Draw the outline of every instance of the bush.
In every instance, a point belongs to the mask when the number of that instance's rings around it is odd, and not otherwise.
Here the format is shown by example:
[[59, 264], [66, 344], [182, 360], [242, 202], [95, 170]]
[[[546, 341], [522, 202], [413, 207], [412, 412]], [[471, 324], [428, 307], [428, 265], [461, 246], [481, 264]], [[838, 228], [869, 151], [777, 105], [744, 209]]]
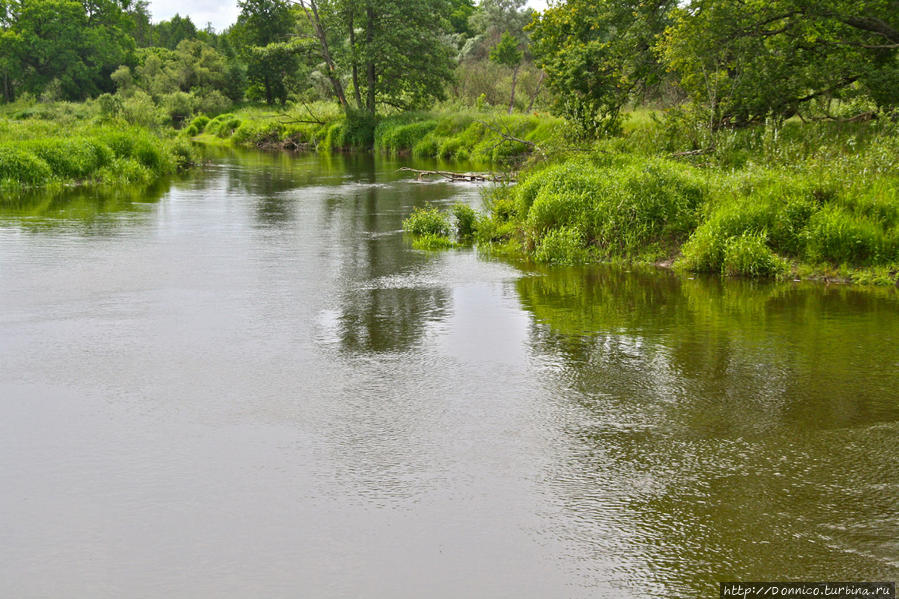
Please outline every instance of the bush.
[[428, 235], [433, 236], [449, 237], [451, 230], [450, 224], [447, 216], [436, 209], [436, 208], [431, 207], [427, 208], [414, 208], [410, 216], [403, 221], [403, 227], [406, 232], [414, 236], [420, 237]]
[[231, 107], [231, 100], [217, 90], [212, 90], [197, 97], [196, 104], [196, 108], [201, 112], [206, 114], [217, 115], [224, 113]]
[[122, 116], [128, 123], [142, 127], [149, 128], [158, 128], [168, 119], [168, 115], [156, 106], [151, 97], [145, 92], [138, 90], [130, 97], [122, 101]]
[[730, 238], [726, 241], [723, 254], [722, 273], [729, 276], [769, 277], [779, 275], [787, 270], [786, 264], [771, 251], [767, 245], [766, 234], [745, 233]]
[[593, 260], [591, 253], [585, 246], [584, 234], [579, 229], [572, 227], [562, 227], [553, 230], [546, 234], [537, 247], [534, 256], [536, 261], [541, 263], [561, 265], [570, 265], [585, 264]]
[[195, 100], [194, 95], [181, 91], [164, 96], [163, 103], [166, 111], [172, 123], [175, 127], [179, 127], [192, 116], [195, 106]]
[[822, 210], [812, 217], [809, 227], [809, 238], [808, 255], [813, 260], [825, 259], [835, 263], [845, 263], [857, 265], [879, 264], [896, 258], [894, 253], [890, 251], [882, 228], [868, 218], [854, 215], [842, 208], [832, 206]]
[[455, 220], [455, 227], [457, 238], [463, 240], [472, 238], [475, 232], [475, 228], [477, 216], [476, 212], [470, 207], [464, 204], [458, 203], [452, 207], [452, 213]]
[[191, 121], [190, 126], [196, 127], [197, 131], [201, 133], [205, 131], [207, 125], [210, 121], [210, 118], [204, 114], [200, 114]]
[[23, 149], [10, 146], [0, 146], [0, 182], [9, 181], [15, 184], [32, 185], [38, 185], [47, 182], [52, 176], [52, 170], [46, 162], [33, 154]]

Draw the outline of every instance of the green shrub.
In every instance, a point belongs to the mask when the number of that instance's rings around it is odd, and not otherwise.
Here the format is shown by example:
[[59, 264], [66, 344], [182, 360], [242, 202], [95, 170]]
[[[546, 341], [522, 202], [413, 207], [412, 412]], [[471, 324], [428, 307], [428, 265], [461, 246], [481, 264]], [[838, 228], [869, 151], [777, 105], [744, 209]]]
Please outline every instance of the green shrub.
[[447, 216], [435, 208], [430, 207], [428, 208], [414, 208], [410, 216], [403, 221], [403, 227], [406, 232], [414, 236], [423, 236], [427, 235], [436, 236], [449, 237], [451, 231], [451, 227]]
[[204, 114], [200, 114], [191, 121], [190, 126], [196, 127], [197, 131], [201, 133], [204, 132], [207, 125], [210, 121], [210, 118]]
[[470, 207], [464, 204], [458, 203], [452, 207], [452, 212], [455, 222], [455, 228], [457, 237], [461, 240], [472, 238], [475, 232], [475, 228], [477, 217], [477, 213]]
[[722, 264], [722, 274], [729, 276], [767, 277], [775, 276], [786, 271], [786, 264], [771, 251], [767, 244], [767, 239], [765, 233], [745, 233], [729, 238], [725, 243]]
[[122, 101], [122, 116], [129, 124], [147, 128], [158, 128], [168, 120], [168, 115], [161, 109], [157, 107], [150, 95], [142, 91], [138, 90], [131, 96]]
[[865, 217], [855, 215], [839, 207], [831, 206], [820, 211], [812, 217], [809, 227], [809, 236], [808, 255], [814, 261], [824, 259], [836, 263], [846, 263], [856, 265], [865, 265], [878, 264], [893, 259], [883, 229], [876, 223]]
[[23, 147], [29, 150], [49, 165], [54, 175], [62, 179], [83, 179], [89, 176], [102, 167], [110, 163], [113, 158], [113, 153], [111, 149], [103, 144], [84, 138], [60, 139], [47, 138], [26, 142]]
[[196, 99], [196, 107], [201, 113], [216, 115], [226, 112], [231, 105], [231, 100], [217, 90], [212, 90], [199, 95]]
[[0, 147], [0, 182], [7, 181], [17, 184], [30, 185], [38, 185], [47, 182], [52, 176], [52, 170], [46, 162], [33, 154], [23, 149], [11, 146], [5, 145]]
[[562, 227], [548, 232], [542, 239], [536, 248], [534, 256], [535, 260], [540, 263], [563, 265], [574, 265], [587, 263], [595, 259], [585, 245], [584, 233], [575, 227]]
[[196, 100], [193, 95], [182, 91], [178, 91], [168, 95], [163, 98], [163, 105], [173, 125], [179, 127], [191, 117], [195, 108]]
[[437, 121], [431, 120], [409, 123], [400, 123], [390, 120], [384, 120], [375, 128], [375, 149], [381, 151], [395, 152], [410, 151], [432, 131], [437, 127]]

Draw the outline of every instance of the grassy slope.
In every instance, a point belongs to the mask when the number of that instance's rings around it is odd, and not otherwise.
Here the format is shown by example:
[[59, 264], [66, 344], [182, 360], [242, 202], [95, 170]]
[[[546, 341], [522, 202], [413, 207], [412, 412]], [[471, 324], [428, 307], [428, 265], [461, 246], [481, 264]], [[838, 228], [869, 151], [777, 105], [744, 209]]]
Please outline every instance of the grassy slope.
[[[701, 132], [660, 123], [641, 112], [632, 119], [623, 136], [597, 142], [591, 152], [554, 152], [553, 159], [536, 162], [524, 172], [518, 186], [494, 188], [488, 198], [488, 212], [479, 219], [476, 236], [480, 244], [541, 263], [571, 264], [620, 259], [671, 264], [689, 271], [753, 277], [812, 277], [895, 285], [899, 276], [899, 125], [888, 121], [868, 123], [802, 123], [701, 136]], [[683, 152], [707, 149], [688, 156]]]
[[295, 107], [283, 113], [259, 108], [247, 108], [209, 120], [200, 116], [186, 129], [186, 134], [206, 143], [228, 143], [265, 149], [274, 148], [338, 151], [373, 147], [376, 151], [391, 154], [406, 154], [424, 158], [439, 158], [488, 164], [502, 164], [522, 159], [531, 151], [529, 144], [505, 139], [495, 131], [500, 130], [508, 136], [539, 144], [558, 134], [563, 124], [561, 120], [546, 116], [522, 115], [509, 116], [498, 112], [449, 112], [439, 111], [398, 114], [372, 121], [363, 117], [348, 119], [332, 104], [316, 104], [308, 107]]
[[0, 114], [0, 189], [11, 190], [52, 185], [89, 184], [134, 184], [145, 185], [192, 164], [192, 152], [186, 140], [175, 138], [173, 132], [157, 132], [119, 122], [102, 121], [91, 106], [62, 103], [58, 106], [13, 114]]

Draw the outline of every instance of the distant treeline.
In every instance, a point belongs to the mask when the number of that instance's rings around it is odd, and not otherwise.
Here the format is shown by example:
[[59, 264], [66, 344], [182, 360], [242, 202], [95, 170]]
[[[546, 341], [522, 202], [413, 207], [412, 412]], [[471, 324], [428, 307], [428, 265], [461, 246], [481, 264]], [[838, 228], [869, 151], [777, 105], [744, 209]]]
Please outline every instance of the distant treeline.
[[899, 0], [885, 0], [559, 0], [541, 14], [525, 8], [525, 0], [373, 0], [241, 0], [238, 21], [222, 32], [197, 27], [187, 16], [152, 24], [145, 0], [0, 0], [0, 95], [7, 104], [21, 97], [48, 100], [78, 100], [116, 94], [109, 108], [122, 104], [163, 106], [176, 124], [199, 112], [217, 114], [245, 101], [284, 105], [289, 102], [336, 101], [346, 113], [374, 114], [426, 108], [443, 99], [466, 107], [495, 107], [526, 112], [546, 107], [567, 118], [585, 136], [617, 132], [625, 110], [640, 105], [679, 109], [671, 117], [692, 127], [735, 128], [798, 116], [806, 120], [869, 119], [891, 114], [899, 107]]

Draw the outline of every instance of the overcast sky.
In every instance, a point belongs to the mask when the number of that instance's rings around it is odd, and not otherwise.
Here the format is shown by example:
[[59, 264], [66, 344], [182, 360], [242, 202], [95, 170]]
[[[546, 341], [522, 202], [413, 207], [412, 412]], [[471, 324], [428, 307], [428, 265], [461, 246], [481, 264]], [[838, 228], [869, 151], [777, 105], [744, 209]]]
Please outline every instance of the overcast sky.
[[[149, 5], [154, 21], [164, 20], [172, 17], [177, 13], [183, 16], [190, 16], [193, 22], [200, 28], [205, 27], [206, 23], [211, 22], [214, 28], [219, 31], [234, 23], [238, 14], [237, 4], [236, 0], [150, 0]], [[546, 0], [528, 0], [528, 6], [541, 10], [546, 7]]]

